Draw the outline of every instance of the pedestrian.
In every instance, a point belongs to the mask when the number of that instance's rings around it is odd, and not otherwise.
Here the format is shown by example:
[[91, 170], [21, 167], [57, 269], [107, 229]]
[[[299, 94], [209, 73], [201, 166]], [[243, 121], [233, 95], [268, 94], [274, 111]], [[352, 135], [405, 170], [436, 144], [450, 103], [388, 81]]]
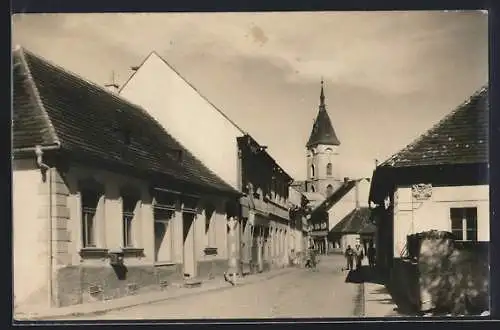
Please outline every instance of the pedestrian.
[[356, 261], [356, 269], [357, 271], [361, 269], [362, 259], [363, 261], [364, 256], [364, 252], [362, 246], [361, 247], [360, 243], [356, 243], [354, 250], [354, 253]]
[[376, 250], [374, 246], [373, 241], [370, 241], [370, 244], [367, 252], [369, 264], [370, 268], [374, 268], [375, 266], [375, 264]]
[[347, 266], [346, 270], [353, 270], [353, 264], [354, 252], [350, 245], [348, 245], [346, 250], [345, 253], [346, 260], [347, 264]]

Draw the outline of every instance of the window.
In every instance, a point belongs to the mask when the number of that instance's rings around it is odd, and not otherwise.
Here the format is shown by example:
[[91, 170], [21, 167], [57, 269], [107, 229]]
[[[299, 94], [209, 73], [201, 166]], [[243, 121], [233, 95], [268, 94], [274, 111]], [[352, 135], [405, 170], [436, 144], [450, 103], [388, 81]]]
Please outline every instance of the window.
[[332, 174], [332, 163], [328, 163], [326, 167], [326, 172], [327, 176], [331, 176]]
[[451, 230], [456, 240], [463, 241], [477, 241], [477, 208], [450, 208]]
[[153, 211], [154, 213], [154, 222], [155, 258], [155, 262], [171, 262], [173, 259], [173, 255], [174, 245], [172, 220], [174, 219], [177, 205], [177, 196], [157, 191], [155, 198]]
[[123, 197], [122, 206], [123, 215], [122, 213], [123, 227], [123, 247], [134, 247], [132, 228], [133, 230], [133, 222], [135, 214], [135, 210], [137, 203], [138, 199], [130, 196], [125, 196], [127, 197]]
[[214, 207], [210, 205], [205, 208], [205, 232], [207, 239], [207, 247], [216, 247], [216, 224], [215, 209]]
[[331, 152], [334, 150], [331, 148], [326, 148], [325, 151], [327, 152]]
[[329, 196], [333, 193], [333, 187], [330, 183], [326, 188], [326, 195]]
[[155, 206], [154, 211], [154, 227], [155, 249], [155, 262], [168, 262], [172, 260], [173, 242], [172, 236], [173, 232], [172, 230], [171, 221], [174, 217], [175, 211], [165, 209]]
[[314, 178], [315, 176], [315, 169], [314, 165], [311, 165], [311, 177]]
[[99, 199], [99, 195], [96, 191], [88, 190], [89, 189], [81, 191], [81, 200], [82, 208], [81, 206], [82, 216], [82, 243], [84, 248], [96, 247], [96, 212]]
[[311, 187], [311, 192], [315, 192], [315, 189], [313, 185]]

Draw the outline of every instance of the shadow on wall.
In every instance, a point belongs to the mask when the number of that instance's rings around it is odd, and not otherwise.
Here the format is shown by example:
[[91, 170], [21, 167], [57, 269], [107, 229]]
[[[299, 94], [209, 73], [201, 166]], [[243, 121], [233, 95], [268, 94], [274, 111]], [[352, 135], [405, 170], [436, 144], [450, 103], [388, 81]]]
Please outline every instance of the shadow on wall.
[[126, 280], [127, 275], [126, 277], [128, 271], [126, 266], [122, 264], [118, 264], [120, 265], [113, 265], [111, 266], [116, 275], [118, 280]]
[[488, 242], [456, 242], [450, 237], [444, 238], [426, 238], [421, 241], [420, 252], [418, 260], [418, 268], [421, 304], [423, 310], [431, 310], [437, 314], [448, 313], [456, 315], [477, 315], [484, 311], [489, 310], [489, 281]]

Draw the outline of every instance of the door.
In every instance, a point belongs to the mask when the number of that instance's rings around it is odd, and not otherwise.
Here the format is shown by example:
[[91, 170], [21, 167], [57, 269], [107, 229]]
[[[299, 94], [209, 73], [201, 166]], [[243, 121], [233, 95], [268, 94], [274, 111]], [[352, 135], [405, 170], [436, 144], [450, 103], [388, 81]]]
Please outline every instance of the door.
[[194, 227], [195, 214], [193, 213], [183, 212], [183, 260], [184, 276], [192, 278], [196, 276], [195, 243]]

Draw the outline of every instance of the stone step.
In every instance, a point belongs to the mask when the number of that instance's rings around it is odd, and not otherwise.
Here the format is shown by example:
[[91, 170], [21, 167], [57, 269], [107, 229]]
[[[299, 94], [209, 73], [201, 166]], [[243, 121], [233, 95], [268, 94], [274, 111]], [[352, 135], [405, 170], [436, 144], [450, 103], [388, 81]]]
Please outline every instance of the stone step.
[[193, 288], [200, 287], [202, 285], [202, 281], [200, 279], [194, 278], [192, 279], [186, 279], [184, 282], [183, 287], [188, 288]]

